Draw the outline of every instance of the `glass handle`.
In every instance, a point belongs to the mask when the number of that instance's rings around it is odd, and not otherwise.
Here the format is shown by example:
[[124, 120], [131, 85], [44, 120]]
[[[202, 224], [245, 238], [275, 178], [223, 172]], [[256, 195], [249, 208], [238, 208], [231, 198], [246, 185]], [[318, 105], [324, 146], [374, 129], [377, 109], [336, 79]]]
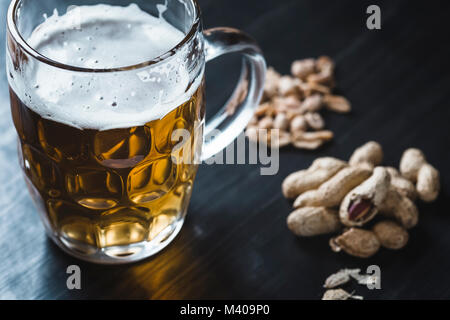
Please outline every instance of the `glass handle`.
[[240, 79], [233, 93], [223, 108], [207, 123], [205, 133], [205, 141], [202, 152], [202, 160], [208, 159], [216, 154], [225, 148], [236, 139], [239, 134], [244, 130], [252, 117], [262, 95], [265, 79], [266, 67], [266, 63], [261, 50], [253, 39], [241, 31], [232, 28], [224, 27], [209, 29], [204, 31], [206, 58], [207, 62], [227, 53], [241, 53], [243, 56], [243, 64]]

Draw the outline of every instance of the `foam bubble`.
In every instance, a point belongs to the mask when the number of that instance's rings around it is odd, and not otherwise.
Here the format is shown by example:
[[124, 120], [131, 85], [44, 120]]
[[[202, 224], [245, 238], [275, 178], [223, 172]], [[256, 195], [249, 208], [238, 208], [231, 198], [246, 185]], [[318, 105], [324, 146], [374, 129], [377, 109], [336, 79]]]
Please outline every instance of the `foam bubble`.
[[[200, 83], [204, 70], [192, 85], [187, 65], [176, 54], [162, 63], [145, 68], [114, 73], [90, 73], [70, 71], [35, 62], [26, 77], [33, 84], [24, 89], [32, 99], [24, 101], [32, 109], [43, 117], [79, 128], [103, 130], [141, 125], [150, 121], [160, 119], [187, 100]], [[184, 38], [184, 34], [160, 17], [155, 17], [143, 11], [135, 3], [126, 7], [103, 5], [77, 7], [60, 16], [57, 11], [34, 30], [27, 42], [43, 55], [51, 59], [69, 65], [97, 69], [105, 69], [123, 67], [137, 64], [154, 59], [172, 49]]]

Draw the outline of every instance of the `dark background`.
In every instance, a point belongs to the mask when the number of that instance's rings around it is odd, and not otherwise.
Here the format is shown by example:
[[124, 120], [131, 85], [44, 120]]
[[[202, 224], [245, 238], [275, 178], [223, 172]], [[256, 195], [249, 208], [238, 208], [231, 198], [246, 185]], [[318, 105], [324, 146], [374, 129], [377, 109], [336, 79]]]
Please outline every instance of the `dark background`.
[[[371, 264], [380, 265], [382, 274], [382, 289], [370, 291], [361, 286], [351, 285], [346, 288], [371, 299], [409, 299], [450, 298], [450, 220], [449, 203], [450, 172], [449, 133], [450, 65], [449, 26], [450, 6], [448, 1], [328, 1], [306, 0], [277, 1], [261, 0], [200, 0], [205, 27], [230, 26], [242, 29], [255, 37], [265, 53], [268, 63], [283, 73], [287, 73], [293, 59], [330, 55], [337, 63], [338, 92], [353, 102], [354, 112], [348, 116], [325, 113], [327, 127], [336, 133], [335, 141], [315, 153], [288, 148], [281, 151], [280, 173], [275, 176], [260, 176], [260, 166], [202, 166], [199, 172], [186, 224], [179, 235], [168, 248], [154, 258], [133, 265], [108, 267], [81, 262], [63, 253], [47, 239], [24, 184], [16, 157], [15, 135], [10, 117], [4, 63], [4, 23], [8, 0], [0, 0], [0, 131], [0, 299], [77, 299], [130, 298], [163, 299], [235, 298], [318, 299], [323, 294], [322, 283], [327, 276], [341, 268], [356, 267], [364, 270]], [[401, 251], [382, 250], [372, 258], [364, 260], [330, 252], [327, 236], [309, 239], [297, 239], [287, 229], [285, 220], [291, 209], [290, 203], [281, 196], [280, 184], [290, 172], [307, 167], [316, 157], [330, 155], [346, 159], [356, 147], [370, 140], [376, 140], [383, 144], [386, 164], [397, 166], [403, 150], [413, 146], [423, 149], [430, 162], [440, 170], [442, 179], [442, 193], [434, 204], [420, 204], [420, 224], [411, 231], [409, 244]], [[233, 59], [222, 59], [207, 67], [208, 111], [213, 114], [214, 106], [225, 100], [238, 71], [228, 67]], [[66, 289], [66, 267], [77, 263], [82, 269], [82, 290], [74, 292]], [[366, 28], [366, 7], [377, 3], [382, 9], [382, 30], [372, 32]]]

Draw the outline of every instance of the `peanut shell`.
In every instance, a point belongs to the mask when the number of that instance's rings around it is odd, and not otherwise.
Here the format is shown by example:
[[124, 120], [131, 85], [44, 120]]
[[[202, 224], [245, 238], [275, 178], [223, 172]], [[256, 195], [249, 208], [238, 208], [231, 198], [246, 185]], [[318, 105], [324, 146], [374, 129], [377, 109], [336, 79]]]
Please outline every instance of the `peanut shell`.
[[409, 237], [408, 232], [401, 226], [395, 222], [386, 220], [387, 221], [382, 221], [377, 223], [372, 229], [375, 234], [383, 247], [390, 249], [397, 250], [403, 248], [407, 244]]
[[287, 221], [288, 228], [297, 236], [307, 237], [330, 233], [338, 231], [341, 226], [337, 213], [337, 211], [323, 207], [306, 207], [295, 210], [288, 216]]
[[345, 232], [341, 235], [335, 238], [331, 239], [330, 244], [333, 250], [334, 251], [338, 252], [342, 250], [343, 251], [350, 255], [362, 258], [368, 258], [374, 255], [378, 251], [380, 247], [380, 243], [374, 232], [366, 230], [355, 228], [351, 228]]

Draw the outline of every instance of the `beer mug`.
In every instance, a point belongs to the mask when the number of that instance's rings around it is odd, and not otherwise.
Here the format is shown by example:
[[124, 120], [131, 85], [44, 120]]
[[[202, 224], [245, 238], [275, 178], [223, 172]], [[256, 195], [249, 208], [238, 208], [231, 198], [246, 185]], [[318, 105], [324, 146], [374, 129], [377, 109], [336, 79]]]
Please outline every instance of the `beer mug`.
[[[133, 262], [152, 256], [170, 243], [182, 227], [190, 199], [199, 163], [225, 148], [242, 132], [252, 116], [262, 94], [266, 65], [260, 50], [252, 39], [240, 31], [229, 28], [217, 28], [203, 31], [199, 6], [196, 0], [137, 0], [132, 4], [128, 1], [88, 1], [12, 0], [7, 15], [7, 75], [9, 83], [12, 118], [19, 137], [19, 159], [28, 187], [50, 238], [62, 249], [73, 256], [96, 263], [113, 264]], [[204, 75], [205, 63], [232, 51], [243, 54], [243, 67], [240, 79], [229, 101], [205, 127]]]

